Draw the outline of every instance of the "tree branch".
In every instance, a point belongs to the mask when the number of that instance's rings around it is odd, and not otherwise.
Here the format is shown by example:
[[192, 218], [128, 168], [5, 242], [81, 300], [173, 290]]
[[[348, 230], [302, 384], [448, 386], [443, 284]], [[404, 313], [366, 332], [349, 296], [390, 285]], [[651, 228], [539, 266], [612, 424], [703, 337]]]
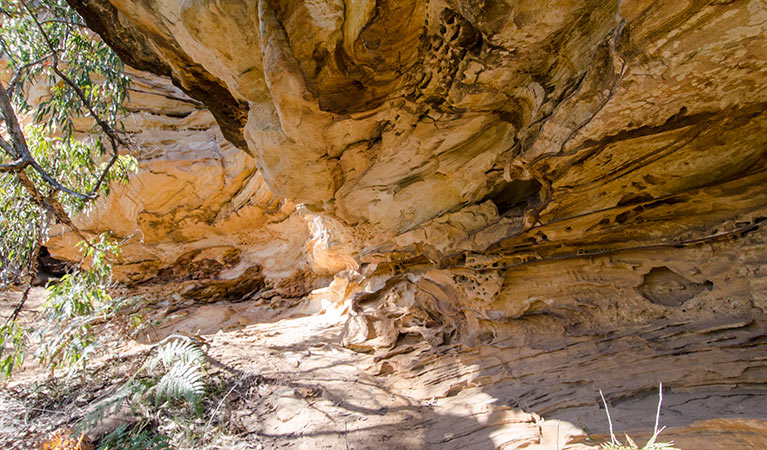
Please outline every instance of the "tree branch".
[[43, 180], [56, 190], [64, 192], [81, 200], [93, 200], [98, 196], [92, 191], [86, 195], [73, 190], [63, 185], [50, 175], [33, 159], [29, 161], [29, 165], [31, 166], [39, 173]]
[[87, 245], [92, 246], [89, 240], [79, 229], [73, 222], [60, 203], [52, 196], [44, 196], [29, 178], [26, 173], [22, 171], [17, 173], [17, 178], [30, 195], [35, 203], [49, 211], [57, 218], [59, 222], [71, 228], [76, 235], [84, 241]]
[[84, 23], [80, 23], [63, 20], [55, 19], [49, 19], [41, 22], [41, 24], [56, 23], [85, 28], [88, 26]]
[[13, 55], [8, 48], [4, 38], [0, 35], [0, 45], [5, 53], [15, 65], [16, 63], [17, 65], [16, 60]]
[[97, 191], [92, 190], [89, 194], [82, 194], [64, 186], [60, 183], [52, 176], [46, 172], [44, 168], [35, 160], [28, 148], [25, 138], [21, 129], [5, 88], [0, 84], [0, 111], [2, 111], [9, 133], [13, 140], [13, 145], [3, 149], [9, 152], [10, 156], [17, 159], [17, 161], [9, 164], [3, 165], [1, 170], [5, 172], [13, 171], [20, 174], [23, 169], [27, 166], [32, 166], [48, 184], [56, 190], [60, 190], [81, 200], [91, 200], [97, 197]]
[[27, 11], [30, 16], [36, 24], [42, 35], [48, 47], [53, 51], [53, 46], [51, 41], [49, 37], [42, 27], [38, 20], [36, 15], [28, 5], [25, 0], [21, 0], [22, 4]]
[[12, 158], [21, 159], [25, 157], [29, 152], [26, 140], [20, 126], [5, 87], [0, 82], [0, 111], [5, 121], [7, 130], [13, 145], [3, 149], [7, 151], [10, 149], [9, 153]]
[[1, 7], [0, 8], [0, 13], [1, 13], [10, 18], [14, 17], [13, 16], [10, 11], [7, 10]]
[[27, 300], [32, 287], [35, 276], [37, 272], [39, 252], [42, 246], [45, 232], [50, 222], [50, 218], [48, 214], [45, 214], [45, 218], [41, 220], [38, 226], [38, 233], [37, 238], [35, 241], [35, 246], [29, 259], [27, 268], [28, 282], [21, 299], [5, 323], [6, 324], [10, 323], [16, 319], [18, 315], [22, 310], [24, 305]]
[[[84, 194], [71, 189], [60, 183], [43, 168], [34, 158], [29, 150], [24, 136], [19, 124], [6, 90], [0, 82], [0, 110], [3, 114], [9, 132], [15, 145], [3, 145], [3, 150], [7, 151], [12, 158], [17, 158], [16, 162], [0, 166], [0, 171], [7, 172], [11, 171], [18, 172], [27, 166], [32, 166], [48, 184], [55, 189], [64, 192], [81, 200], [92, 200], [98, 197], [98, 191], [118, 158], [117, 145], [113, 136], [109, 135], [112, 147], [112, 156], [98, 178], [96, 183], [88, 193]], [[105, 127], [113, 132], [110, 126], [100, 119], [97, 120], [103, 123], [102, 129]], [[95, 114], [83, 96], [84, 104], [88, 105], [89, 109]], [[54, 56], [54, 60], [58, 59]]]
[[18, 83], [20, 82], [21, 76], [26, 69], [35, 65], [40, 64], [46, 60], [55, 56], [59, 52], [63, 50], [59, 49], [56, 54], [52, 53], [47, 55], [35, 61], [26, 64], [16, 69], [12, 78], [9, 83], [7, 94], [9, 98], [13, 98], [13, 94], [15, 90]]
[[7, 153], [7, 154], [12, 156], [14, 152], [14, 150], [10, 143], [8, 143], [1, 135], [0, 137], [0, 148]]
[[29, 165], [29, 161], [24, 159], [20, 159], [13, 162], [5, 164], [0, 165], [0, 172], [11, 173], [9, 172], [17, 173], [25, 168]]

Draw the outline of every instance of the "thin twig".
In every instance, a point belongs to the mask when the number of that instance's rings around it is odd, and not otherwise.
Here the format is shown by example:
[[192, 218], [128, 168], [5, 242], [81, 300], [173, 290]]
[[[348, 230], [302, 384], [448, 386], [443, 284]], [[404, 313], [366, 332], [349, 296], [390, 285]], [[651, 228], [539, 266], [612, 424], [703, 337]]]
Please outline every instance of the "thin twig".
[[80, 23], [63, 20], [57, 19], [48, 19], [43, 21], [42, 20], [41, 24], [56, 23], [79, 27], [87, 28], [87, 25], [83, 23]]
[[656, 417], [654, 429], [654, 436], [657, 436], [659, 432], [658, 430], [659, 422], [659, 418], [662, 402], [662, 382], [659, 382], [659, 400], [656, 413]]
[[7, 325], [15, 320], [22, 309], [28, 297], [32, 287], [32, 283], [30, 281], [26, 286], [21, 299], [9, 317], [5, 320], [5, 325]]
[[244, 376], [234, 384], [220, 401], [215, 409], [211, 415], [207, 423], [202, 436], [203, 441], [211, 424], [213, 419], [219, 410], [222, 405], [228, 397], [234, 390], [234, 389], [238, 387], [246, 377]]
[[29, 165], [34, 168], [43, 179], [47, 183], [55, 190], [64, 192], [81, 200], [94, 200], [97, 196], [93, 191], [87, 194], [83, 194], [67, 187], [58, 182], [54, 177], [49, 174], [34, 159], [29, 161]]
[[5, 8], [0, 7], [0, 13], [1, 13], [5, 15], [10, 18], [14, 17], [13, 16], [13, 15], [10, 11], [5, 9]]
[[36, 15], [28, 5], [25, 0], [21, 0], [22, 4], [27, 11], [30, 16], [36, 24], [46, 42], [47, 46], [53, 51], [53, 47], [52, 42], [48, 36], [45, 32], [37, 18]]
[[44, 196], [29, 178], [25, 172], [22, 171], [17, 173], [17, 178], [30, 195], [35, 203], [51, 212], [60, 222], [72, 229], [74, 233], [90, 247], [95, 248], [90, 241], [79, 229], [73, 222], [60, 203], [52, 196]]
[[0, 138], [0, 147], [10, 155], [12, 155], [14, 151], [13, 148], [10, 143], [8, 143], [1, 135]]
[[346, 447], [347, 450], [350, 450], [349, 440], [348, 439], [348, 426], [346, 420], [344, 423], [344, 435]]
[[7, 44], [2, 36], [0, 36], [0, 47], [1, 45], [4, 52], [9, 58], [14, 65], [18, 64], [17, 63], [16, 60], [14, 56], [10, 51]]
[[611, 444], [616, 444], [616, 439], [613, 430], [613, 426], [610, 415], [608, 406], [606, 402], [605, 398], [601, 389], [599, 391], [602, 400], [605, 407], [606, 413], [608, 420], [611, 439]]
[[13, 162], [5, 164], [0, 165], [0, 172], [18, 172], [24, 169], [28, 164], [28, 160], [20, 159]]

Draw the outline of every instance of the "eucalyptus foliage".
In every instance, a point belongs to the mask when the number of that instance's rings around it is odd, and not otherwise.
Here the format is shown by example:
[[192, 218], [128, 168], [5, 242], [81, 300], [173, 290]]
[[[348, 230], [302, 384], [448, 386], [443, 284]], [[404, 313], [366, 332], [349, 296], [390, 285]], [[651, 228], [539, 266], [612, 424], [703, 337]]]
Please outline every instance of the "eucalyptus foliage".
[[19, 367], [23, 364], [26, 353], [27, 339], [27, 330], [20, 324], [16, 321], [10, 321], [0, 326], [0, 349], [9, 348], [13, 350], [0, 352], [0, 374], [6, 378], [10, 377], [14, 368]]
[[122, 305], [122, 301], [113, 299], [108, 293], [111, 281], [111, 267], [109, 261], [119, 250], [116, 242], [103, 235], [98, 240], [83, 246], [84, 256], [90, 260], [89, 266], [64, 275], [59, 282], [49, 288], [49, 294], [40, 313], [41, 319], [34, 330], [34, 334], [39, 344], [35, 357], [52, 371], [59, 367], [77, 368], [78, 364], [87, 360], [88, 356], [99, 348], [99, 343], [92, 331], [94, 324], [105, 321], [113, 316]]
[[[20, 70], [20, 76], [8, 86], [14, 95], [11, 96], [22, 113], [34, 112], [36, 121], [44, 125], [49, 134], [60, 134], [68, 142], [76, 131], [73, 118], [86, 115], [92, 109], [102, 120], [113, 126], [117, 125], [124, 112], [122, 105], [127, 98], [130, 81], [123, 71], [123, 64], [113, 51], [89, 31], [81, 17], [63, 0], [0, 0], [0, 11], [2, 23], [0, 34], [0, 45], [10, 69], [15, 75]], [[25, 95], [41, 84], [44, 92], [43, 98]], [[97, 136], [94, 144], [97, 150], [103, 150], [102, 139]], [[85, 99], [80, 98], [70, 82], [77, 86], [85, 95]]]
[[18, 276], [26, 266], [40, 236], [43, 232], [41, 224], [44, 216], [44, 210], [31, 200], [28, 192], [20, 185], [12, 174], [0, 173], [0, 224], [2, 228], [0, 235], [0, 288], [16, 280]]
[[89, 265], [64, 275], [59, 282], [49, 287], [49, 295], [38, 314], [34, 326], [24, 325], [19, 320], [10, 320], [0, 327], [0, 374], [10, 377], [14, 368], [21, 366], [27, 356], [28, 345], [31, 339], [38, 344], [33, 357], [52, 371], [62, 367], [74, 370], [101, 346], [93, 331], [93, 327], [113, 317], [128, 300], [122, 299], [113, 299], [109, 294], [111, 279], [110, 259], [119, 251], [118, 245], [105, 234], [87, 245], [83, 244], [84, 257], [89, 259]]
[[[118, 153], [120, 144], [126, 142], [120, 135], [130, 80], [123, 72], [123, 64], [111, 49], [89, 32], [81, 18], [62, 0], [0, 0], [0, 65], [2, 72], [12, 76], [7, 85], [2, 84], [15, 108], [16, 120], [20, 121], [28, 149], [40, 169], [29, 166], [23, 171], [42, 195], [60, 203], [67, 214], [81, 211], [94, 196], [91, 191], [107, 193], [113, 180], [125, 180], [136, 164], [135, 159], [121, 154], [108, 169], [110, 153]], [[0, 217], [4, 230], [0, 238], [0, 283], [7, 283], [22, 270], [35, 242], [45, 230], [45, 206], [35, 201], [35, 196], [21, 185], [18, 174], [7, 172], [0, 175]], [[14, 148], [22, 144], [13, 140], [8, 117], [4, 117], [5, 127], [0, 132]], [[17, 157], [3, 147], [1, 163], [10, 163]], [[52, 185], [46, 175], [61, 186]], [[66, 192], [85, 193], [79, 196]]]
[[53, 367], [80, 362], [93, 348], [92, 325], [98, 316], [103, 317], [115, 308], [106, 291], [110, 270], [107, 258], [114, 250], [106, 240], [90, 240], [74, 227], [70, 215], [82, 212], [97, 196], [107, 194], [114, 181], [125, 181], [138, 164], [129, 153], [131, 145], [121, 124], [130, 84], [122, 63], [112, 50], [87, 29], [83, 20], [64, 0], [0, 0], [0, 225], [0, 288], [32, 278], [36, 269], [36, 254], [46, 238], [50, 222], [57, 222], [69, 227], [85, 241], [83, 258], [90, 266], [65, 276], [59, 285], [55, 286], [34, 330], [26, 329], [17, 323], [16, 316], [28, 294], [27, 290], [15, 312], [0, 328], [0, 369], [7, 375], [23, 361], [24, 345], [32, 330], [43, 340], [37, 358]]

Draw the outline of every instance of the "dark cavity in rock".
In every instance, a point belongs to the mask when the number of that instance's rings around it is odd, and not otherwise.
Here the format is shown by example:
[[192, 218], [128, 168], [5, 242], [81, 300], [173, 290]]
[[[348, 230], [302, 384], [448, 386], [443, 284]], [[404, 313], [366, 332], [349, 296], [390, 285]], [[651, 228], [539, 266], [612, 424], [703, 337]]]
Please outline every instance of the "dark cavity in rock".
[[666, 306], [675, 307], [681, 306], [685, 302], [698, 295], [705, 290], [709, 290], [713, 287], [713, 282], [707, 281], [700, 283], [694, 282], [685, 278], [666, 267], [665, 266], [652, 268], [648, 273], [644, 275], [643, 282], [637, 289], [645, 298], [653, 303]]

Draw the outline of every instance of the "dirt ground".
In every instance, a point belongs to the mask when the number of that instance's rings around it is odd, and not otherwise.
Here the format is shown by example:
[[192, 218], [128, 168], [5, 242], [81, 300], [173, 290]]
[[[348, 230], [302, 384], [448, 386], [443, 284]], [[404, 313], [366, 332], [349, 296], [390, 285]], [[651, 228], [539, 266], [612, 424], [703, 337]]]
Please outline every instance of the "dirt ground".
[[[434, 447], [465, 448], [462, 444], [450, 445], [451, 441], [474, 431], [460, 420], [458, 430], [446, 419], [461, 411], [452, 411], [426, 390], [391, 372], [391, 366], [371, 355], [350, 351], [339, 344], [345, 318], [345, 305], [319, 311], [288, 310], [264, 323], [242, 324], [246, 320], [256, 321], [271, 314], [247, 304], [218, 303], [177, 310], [168, 315], [167, 309], [157, 308], [154, 313], [167, 316], [162, 324], [147, 330], [143, 340], [155, 341], [172, 333], [200, 336], [208, 355], [208, 376], [218, 382], [217, 392], [206, 404], [204, 435], [182, 443], [189, 448], [214, 448], [226, 441], [227, 448], [269, 449], [284, 448], [307, 449], [416, 449]], [[0, 430], [0, 445], [4, 448], [31, 448], [35, 439], [65, 425], [73, 425], [86, 414], [89, 406], [105, 396], [137, 365], [131, 356], [141, 353], [148, 346], [130, 342], [94, 361], [82, 375], [73, 379], [49, 377], [30, 363], [1, 391], [0, 407], [4, 412]], [[544, 421], [538, 416], [519, 412], [508, 421], [521, 426], [520, 438], [529, 443], [541, 440]], [[544, 441], [556, 439], [561, 447], [573, 434], [582, 435], [575, 427], [558, 425], [562, 436], [546, 436]], [[25, 310], [36, 308], [44, 298], [44, 290], [36, 288]], [[3, 311], [11, 311], [18, 294], [13, 293], [3, 296]], [[489, 399], [477, 397], [468, 401], [481, 411]], [[487, 436], [470, 448], [489, 448], [493, 437]], [[557, 448], [553, 441], [539, 448]]]
[[[149, 325], [141, 341], [154, 342], [172, 333], [200, 336], [208, 355], [209, 390], [203, 418], [180, 423], [166, 415], [159, 430], [173, 437], [177, 448], [279, 449], [496, 449], [587, 449], [603, 438], [604, 434], [589, 436], [581, 425], [565, 420], [550, 419], [503, 402], [480, 379], [469, 375], [479, 370], [464, 356], [474, 350], [457, 346], [434, 349], [413, 345], [402, 354], [383, 358], [348, 350], [339, 344], [349, 305], [295, 308], [278, 314], [254, 304], [224, 302], [176, 309], [158, 304], [144, 316]], [[149, 345], [125, 341], [93, 362], [81, 375], [68, 379], [60, 376], [51, 378], [30, 365], [0, 391], [0, 447], [11, 449], [33, 448], [34, 439], [62, 426], [73, 425], [86, 414], [90, 406], [108, 394], [136, 368]], [[765, 421], [725, 419], [669, 428], [663, 435], [685, 449], [762, 448], [767, 439]], [[44, 297], [44, 290], [36, 289], [25, 311], [37, 307]], [[2, 296], [2, 311], [9, 311], [18, 292]], [[606, 419], [594, 417], [605, 426], [592, 432], [606, 432]], [[91, 429], [92, 434], [104, 434], [104, 430]]]
[[[0, 319], [5, 321], [12, 312], [17, 306], [22, 294], [21, 290], [17, 288], [12, 288], [6, 291], [0, 291]], [[30, 290], [30, 294], [20, 313], [20, 318], [30, 318], [32, 312], [38, 309], [44, 301], [47, 295], [47, 291], [42, 287], [34, 287]]]

